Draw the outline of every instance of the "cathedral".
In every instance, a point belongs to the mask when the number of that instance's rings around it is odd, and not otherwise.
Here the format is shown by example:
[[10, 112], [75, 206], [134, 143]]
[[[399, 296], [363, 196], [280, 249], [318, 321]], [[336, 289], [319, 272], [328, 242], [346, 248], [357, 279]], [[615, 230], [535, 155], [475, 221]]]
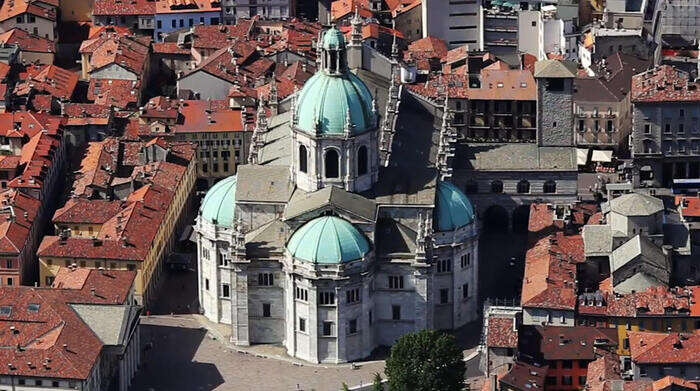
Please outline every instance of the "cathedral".
[[236, 175], [217, 182], [205, 195], [196, 222], [200, 307], [207, 319], [232, 326], [232, 343], [242, 346], [261, 343], [282, 344], [290, 356], [316, 363], [340, 363], [367, 358], [377, 346], [387, 346], [406, 333], [424, 329], [454, 329], [477, 319], [478, 242], [479, 228], [472, 203], [463, 192], [450, 182], [450, 174], [444, 163], [450, 156], [450, 131], [437, 132], [415, 125], [394, 131], [401, 91], [393, 77], [381, 103], [360, 75], [350, 71], [353, 55], [361, 44], [355, 36], [348, 42], [339, 30], [333, 26], [318, 37], [319, 70], [292, 98], [286, 111], [269, 101], [271, 116], [260, 106], [248, 164], [239, 166]]

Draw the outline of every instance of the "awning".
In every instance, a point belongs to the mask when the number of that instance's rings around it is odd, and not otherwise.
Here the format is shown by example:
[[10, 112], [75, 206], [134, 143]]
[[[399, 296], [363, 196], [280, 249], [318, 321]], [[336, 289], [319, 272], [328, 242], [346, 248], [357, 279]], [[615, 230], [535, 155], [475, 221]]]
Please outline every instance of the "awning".
[[489, 3], [491, 3], [491, 5], [502, 5], [503, 3], [503, 1], [501, 0], [493, 0]]
[[646, 171], [651, 172], [652, 170], [652, 168], [648, 165], [644, 165], [646, 166], [642, 166], [640, 170], [642, 171]]
[[585, 165], [587, 164], [588, 156], [588, 149], [578, 148], [576, 149], [577, 155], [577, 165]]
[[612, 157], [613, 151], [598, 150], [594, 150], [592, 156], [591, 160], [594, 162], [610, 162], [612, 161]]

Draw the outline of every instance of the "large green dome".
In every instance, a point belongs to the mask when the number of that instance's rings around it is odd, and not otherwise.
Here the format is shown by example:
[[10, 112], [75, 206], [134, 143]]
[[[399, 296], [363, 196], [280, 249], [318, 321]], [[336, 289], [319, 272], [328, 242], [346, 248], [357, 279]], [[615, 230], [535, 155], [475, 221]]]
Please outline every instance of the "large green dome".
[[372, 108], [372, 96], [369, 90], [362, 80], [350, 72], [346, 72], [338, 75], [326, 74], [322, 69], [308, 80], [300, 92], [297, 107], [297, 127], [310, 133], [327, 134], [345, 134], [345, 125], [349, 111], [352, 127], [349, 133], [360, 133], [375, 127], [374, 115]]
[[325, 264], [336, 264], [361, 259], [369, 250], [369, 245], [367, 240], [352, 224], [345, 220], [334, 216], [326, 216], [311, 220], [294, 232], [287, 244], [287, 249], [293, 257], [310, 262]]
[[439, 181], [437, 186], [436, 199], [436, 208], [435, 212], [437, 223], [438, 231], [451, 231], [469, 224], [474, 221], [474, 212], [473, 205], [464, 193], [451, 183]]
[[200, 213], [203, 218], [211, 223], [227, 227], [233, 227], [234, 223], [235, 196], [237, 180], [236, 176], [230, 176], [218, 182], [208, 190], [202, 203], [200, 209]]

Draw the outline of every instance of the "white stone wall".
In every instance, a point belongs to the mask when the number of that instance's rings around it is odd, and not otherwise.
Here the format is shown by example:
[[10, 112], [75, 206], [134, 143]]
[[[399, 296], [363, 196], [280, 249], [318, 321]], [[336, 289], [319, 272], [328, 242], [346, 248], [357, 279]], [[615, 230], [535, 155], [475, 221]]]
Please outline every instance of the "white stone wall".
[[523, 308], [523, 325], [542, 325], [571, 327], [575, 326], [574, 317], [574, 312], [565, 310], [554, 310], [535, 308]]
[[116, 64], [112, 64], [94, 71], [90, 71], [90, 78], [99, 79], [109, 79], [130, 80], [137, 81], [140, 75], [137, 75], [130, 71]]

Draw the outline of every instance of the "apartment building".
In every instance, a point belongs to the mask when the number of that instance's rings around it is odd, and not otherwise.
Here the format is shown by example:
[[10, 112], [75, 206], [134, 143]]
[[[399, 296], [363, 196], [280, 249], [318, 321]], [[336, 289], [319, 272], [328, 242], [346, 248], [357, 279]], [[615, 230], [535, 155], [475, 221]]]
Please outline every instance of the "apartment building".
[[237, 18], [251, 18], [259, 16], [265, 19], [285, 19], [293, 17], [296, 7], [297, 0], [240, 0], [236, 1], [232, 0], [221, 0], [221, 17], [224, 24], [231, 25], [236, 24]]
[[422, 25], [423, 37], [436, 37], [445, 41], [450, 48], [452, 48], [466, 44], [473, 50], [482, 50], [484, 45], [482, 29], [482, 0], [423, 0], [422, 7]]
[[700, 178], [700, 82], [690, 80], [688, 73], [664, 64], [633, 77], [631, 90], [632, 112], [632, 155], [640, 171], [639, 176], [640, 183], [650, 186], [670, 186], [673, 179], [692, 178]]

